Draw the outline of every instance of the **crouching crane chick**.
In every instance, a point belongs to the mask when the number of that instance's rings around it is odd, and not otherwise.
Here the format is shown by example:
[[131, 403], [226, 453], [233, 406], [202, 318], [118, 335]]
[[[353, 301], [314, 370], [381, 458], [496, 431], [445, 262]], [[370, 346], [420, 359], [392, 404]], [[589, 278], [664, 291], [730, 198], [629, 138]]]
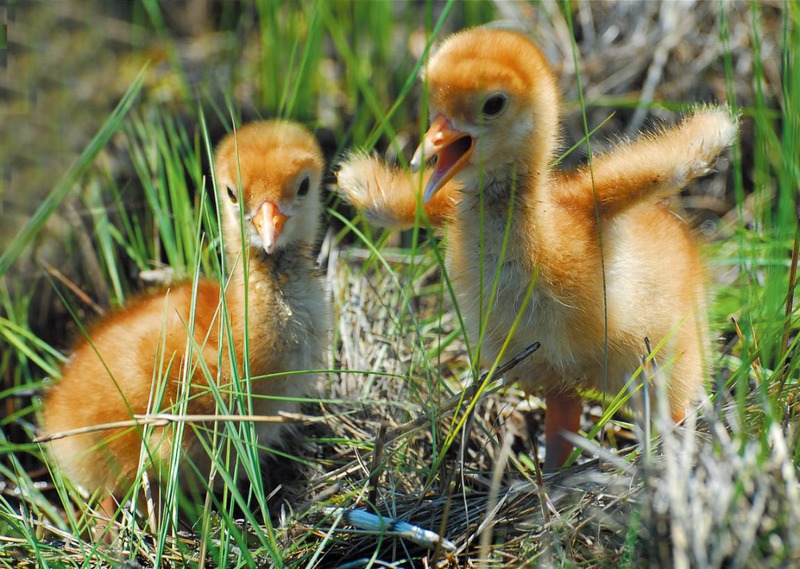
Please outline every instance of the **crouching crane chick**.
[[[704, 108], [685, 118], [679, 125], [619, 146], [575, 171], [559, 171], [552, 166], [559, 141], [560, 101], [555, 78], [538, 47], [522, 32], [482, 26], [447, 37], [423, 72], [428, 91], [431, 124], [410, 163], [414, 171], [434, 157], [437, 163], [418, 175], [388, 167], [375, 158], [357, 152], [346, 159], [337, 173], [341, 194], [377, 224], [402, 228], [413, 224], [420, 198], [431, 224], [446, 226], [447, 270], [474, 346], [481, 337], [481, 359], [491, 362], [497, 357], [520, 311], [524, 311], [505, 354], [510, 357], [537, 340], [543, 347], [526, 362], [514, 368], [510, 380], [518, 380], [527, 391], [540, 390], [546, 395], [546, 471], [562, 466], [573, 448], [560, 433], [578, 431], [582, 405], [577, 388], [604, 389], [613, 396], [639, 366], [646, 337], [655, 345], [666, 342], [658, 352], [673, 418], [681, 419], [704, 385], [709, 350], [703, 268], [691, 230], [658, 199], [675, 193], [693, 178], [707, 173], [720, 152], [734, 141], [738, 124], [724, 108]], [[526, 291], [535, 279], [535, 288], [526, 306]]]
[[[219, 397], [235, 410], [234, 400], [252, 393], [252, 414], [274, 416], [281, 411], [295, 412], [299, 404], [291, 399], [310, 393], [318, 379], [314, 373], [284, 374], [288, 372], [323, 369], [329, 318], [325, 291], [311, 251], [317, 233], [320, 213], [320, 184], [325, 161], [314, 137], [302, 127], [282, 120], [249, 124], [223, 140], [216, 149], [215, 168], [219, 204], [223, 220], [222, 232], [231, 276], [222, 289], [218, 282], [207, 280], [179, 285], [134, 301], [90, 329], [86, 338], [79, 341], [57, 384], [48, 392], [42, 408], [43, 431], [55, 433], [132, 419], [135, 414], [166, 412], [208, 416], [217, 413]], [[106, 492], [101, 508], [112, 514], [115, 500], [126, 496], [142, 462], [156, 479], [164, 477], [172, 456], [181, 456], [181, 477], [196, 468], [202, 478], [208, 475], [211, 464], [201, 438], [212, 426], [208, 423], [185, 428], [177, 454], [174, 427], [155, 427], [143, 442], [143, 427], [125, 427], [60, 438], [52, 442], [52, 453], [58, 466], [86, 490]], [[259, 446], [281, 443], [280, 424], [255, 423]], [[221, 303], [227, 305], [227, 325]], [[182, 465], [188, 458], [195, 466]]]

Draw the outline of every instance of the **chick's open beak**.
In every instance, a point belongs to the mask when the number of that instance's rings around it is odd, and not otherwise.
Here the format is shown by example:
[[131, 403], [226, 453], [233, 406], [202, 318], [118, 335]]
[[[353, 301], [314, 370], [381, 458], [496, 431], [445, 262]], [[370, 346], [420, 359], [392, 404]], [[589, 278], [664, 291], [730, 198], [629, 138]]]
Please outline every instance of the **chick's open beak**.
[[467, 133], [454, 128], [445, 116], [440, 114], [435, 118], [420, 144], [416, 150], [410, 164], [413, 171], [417, 171], [422, 166], [423, 158], [427, 160], [436, 156], [438, 159], [434, 171], [425, 188], [423, 198], [425, 203], [428, 203], [435, 193], [467, 164], [474, 149], [475, 139]]
[[274, 250], [276, 242], [281, 233], [284, 225], [289, 216], [282, 213], [277, 205], [269, 201], [264, 201], [257, 210], [251, 221], [255, 228], [261, 238], [264, 248], [267, 254], [271, 254]]

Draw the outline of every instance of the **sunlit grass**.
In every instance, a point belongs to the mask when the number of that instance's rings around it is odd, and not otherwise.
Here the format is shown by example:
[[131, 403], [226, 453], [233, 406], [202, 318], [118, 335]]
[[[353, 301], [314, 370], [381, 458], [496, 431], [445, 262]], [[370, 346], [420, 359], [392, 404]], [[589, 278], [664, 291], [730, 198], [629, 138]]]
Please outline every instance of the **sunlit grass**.
[[[94, 189], [84, 196], [96, 256], [110, 305], [119, 306], [142, 289], [135, 276], [170, 270], [175, 280], [224, 279], [225, 265], [208, 164], [214, 149], [206, 118], [227, 125], [240, 114], [229, 92], [224, 103], [194, 92], [157, 2], [144, 1], [139, 9], [165, 44], [171, 70], [175, 74], [194, 129], [154, 103], [137, 102], [145, 76], [136, 81], [71, 170], [59, 182], [0, 260], [0, 276], [5, 275], [70, 192], [83, 184]], [[742, 108], [736, 100], [736, 81], [723, 6], [721, 28], [729, 105], [754, 125], [751, 173], [738, 145], [731, 154], [737, 220], [723, 241], [705, 247], [712, 272], [724, 267], [736, 272], [733, 281], [715, 288], [709, 314], [715, 334], [732, 329], [729, 319], [735, 317], [742, 335], [732, 353], [715, 359], [719, 370], [714, 391], [735, 390], [739, 425], [735, 437], [758, 440], [767, 456], [772, 427], [796, 423], [798, 361], [790, 356], [796, 349], [797, 306], [788, 306], [792, 253], [797, 229], [796, 196], [800, 181], [800, 73], [796, 59], [800, 49], [800, 8], [788, 2], [782, 32], [782, 104], [778, 111], [768, 103], [759, 42], [753, 43], [755, 106]], [[290, 5], [258, 0], [251, 26], [259, 31], [255, 74], [233, 79], [256, 89], [259, 114], [292, 118], [315, 127], [322, 97], [341, 97], [346, 118], [336, 117], [337, 157], [347, 148], [386, 148], [406, 165], [398, 134], [419, 123], [420, 133], [425, 129], [425, 100], [418, 100], [420, 61], [410, 56], [405, 46], [398, 57], [396, 7], [390, 2], [302, 2]], [[376, 273], [389, 275], [393, 288], [381, 301], [397, 333], [388, 342], [407, 343], [411, 354], [402, 372], [409, 399], [401, 401], [369, 401], [369, 394], [383, 372], [361, 369], [363, 399], [352, 406], [393, 405], [405, 421], [427, 414], [431, 431], [428, 461], [421, 461], [409, 440], [393, 445], [382, 465], [391, 480], [424, 480], [425, 491], [446, 483], [444, 460], [468, 430], [471, 407], [462, 406], [450, 423], [442, 424], [439, 404], [481, 376], [477, 356], [461, 364], [459, 377], [443, 376], [441, 359], [454, 344], [466, 343], [460, 311], [443, 263], [443, 248], [421, 220], [404, 249], [389, 248], [390, 234], [343, 215], [332, 197], [328, 217], [340, 228], [334, 242], [368, 252], [354, 278]], [[42, 567], [64, 555], [48, 544], [43, 527], [74, 540], [73, 565], [93, 557], [113, 564], [120, 559], [92, 542], [88, 535], [96, 520], [87, 513], [93, 504], [54, 467], [51, 472], [60, 502], [55, 504], [34, 483], [27, 465], [40, 462], [40, 447], [7, 438], [7, 429], [23, 430], [25, 441], [35, 438], [37, 400], [26, 395], [41, 388], [45, 377], [57, 379], [68, 343], [53, 347], [33, 333], [26, 318], [34, 291], [0, 286], [1, 372], [8, 380], [0, 401], [30, 401], [0, 418], [0, 475], [31, 494], [22, 502], [0, 494], [0, 535], [21, 539]], [[213, 458], [212, 481], [223, 489], [195, 507], [202, 551], [219, 566], [284, 565], [286, 558], [310, 560], [323, 556], [325, 541], [316, 541], [319, 522], [299, 516], [311, 529], [286, 549], [265, 494], [252, 423], [220, 422], [207, 450]], [[199, 563], [198, 552], [175, 540], [181, 491], [174, 472], [167, 474], [160, 520], [155, 523], [120, 512], [122, 523], [133, 529], [121, 557], [132, 560], [146, 552], [147, 562], [157, 565], [178, 559]], [[467, 25], [489, 21], [498, 14], [489, 2], [447, 3], [436, 7], [428, 2], [419, 15], [409, 6], [400, 10], [408, 20], [425, 21], [424, 55], [439, 38], [449, 17]], [[114, 136], [132, 165], [132, 180], [119, 180], [96, 158]], [[239, 388], [233, 401], [210, 381], [220, 414], [244, 414], [248, 410], [247, 388]], [[82, 327], [91, 323], [87, 308], [56, 279], [50, 280]], [[375, 451], [373, 443], [353, 436], [330, 436], [317, 442], [365, 453]], [[365, 502], [365, 488], [344, 487], [330, 502], [343, 505]], [[607, 409], [590, 436], [603, 428], [627, 394], [607, 394]], [[626, 106], [624, 99], [565, 101], [582, 109]], [[438, 298], [440, 313], [421, 312], [414, 306], [417, 296]], [[273, 450], [283, 460], [313, 464], [314, 459], [283, 449]], [[514, 466], [523, 477], [534, 479], [530, 458], [524, 455]], [[751, 4], [753, 38], [759, 39], [759, 5]], [[657, 101], [659, 108], [686, 109], [692, 101]], [[181, 430], [204, 427], [179, 422], [168, 427], [180, 441]], [[790, 439], [795, 466], [800, 458], [800, 442]], [[329, 62], [335, 59], [347, 74], [336, 77]], [[219, 329], [223, 343], [232, 341], [228, 325]], [[600, 125], [583, 123], [588, 140]], [[441, 268], [442, 277], [431, 284], [426, 275]], [[332, 336], [335, 346], [344, 341], [337, 325]], [[154, 373], [163, 372], [170, 362], [157, 362]], [[138, 478], [130, 495], [141, 492], [142, 477]], [[484, 286], [496, 285], [490, 269]], [[635, 566], [635, 556], [628, 550], [628, 566]], [[636, 537], [629, 533], [629, 548], [636, 547]], [[234, 371], [234, 384], [247, 384]]]

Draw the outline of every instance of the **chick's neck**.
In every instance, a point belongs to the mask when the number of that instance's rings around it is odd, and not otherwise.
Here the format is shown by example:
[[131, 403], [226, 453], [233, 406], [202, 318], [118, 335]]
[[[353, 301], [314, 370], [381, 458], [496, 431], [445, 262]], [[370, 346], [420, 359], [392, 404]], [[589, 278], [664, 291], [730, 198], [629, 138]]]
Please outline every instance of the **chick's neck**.
[[271, 288], [280, 289], [289, 283], [303, 282], [314, 269], [314, 262], [311, 252], [311, 245], [303, 242], [295, 242], [276, 250], [269, 254], [259, 247], [248, 247], [246, 252], [248, 257], [246, 270], [243, 262], [241, 262], [243, 252], [241, 247], [228, 251], [227, 258], [232, 267], [231, 287], [243, 292], [246, 272], [249, 289], [258, 284], [262, 286], [266, 285]]
[[[232, 268], [231, 278], [226, 291], [233, 330], [248, 329], [251, 353], [260, 353], [265, 343], [272, 345], [280, 341], [298, 318], [297, 311], [314, 288], [310, 283], [316, 282], [317, 272], [309, 243], [294, 243], [268, 254], [263, 249], [252, 247], [248, 249], [247, 266], [245, 270], [241, 251], [235, 259], [229, 253], [228, 258]], [[249, 323], [245, 327], [245, 318]]]
[[[509, 261], [516, 259], [532, 260], [536, 264], [537, 253], [539, 241], [537, 228], [540, 222], [540, 216], [548, 210], [551, 196], [551, 165], [554, 159], [556, 144], [556, 136], [533, 137], [527, 145], [503, 163], [464, 184], [464, 192], [456, 222], [460, 227], [459, 233], [469, 240], [474, 241], [472, 249], [483, 247], [492, 255], [499, 255], [504, 241], [507, 241], [505, 259]], [[506, 230], [510, 234], [505, 238]]]

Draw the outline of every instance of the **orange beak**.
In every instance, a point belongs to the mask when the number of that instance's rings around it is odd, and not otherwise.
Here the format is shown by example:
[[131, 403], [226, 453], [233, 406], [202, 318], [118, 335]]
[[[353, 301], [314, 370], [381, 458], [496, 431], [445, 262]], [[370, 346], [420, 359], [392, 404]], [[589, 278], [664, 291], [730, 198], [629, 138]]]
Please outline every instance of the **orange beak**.
[[276, 242], [281, 233], [284, 225], [289, 216], [282, 213], [277, 205], [268, 201], [264, 201], [257, 210], [251, 221], [255, 228], [261, 238], [264, 248], [267, 254], [271, 254], [274, 250]]
[[466, 166], [474, 149], [475, 139], [467, 133], [455, 129], [444, 115], [439, 114], [432, 123], [424, 137], [422, 142], [416, 150], [410, 164], [413, 171], [417, 171], [424, 161], [436, 156], [438, 159], [433, 173], [426, 185], [423, 196], [424, 203], [428, 203], [433, 196], [441, 187]]

